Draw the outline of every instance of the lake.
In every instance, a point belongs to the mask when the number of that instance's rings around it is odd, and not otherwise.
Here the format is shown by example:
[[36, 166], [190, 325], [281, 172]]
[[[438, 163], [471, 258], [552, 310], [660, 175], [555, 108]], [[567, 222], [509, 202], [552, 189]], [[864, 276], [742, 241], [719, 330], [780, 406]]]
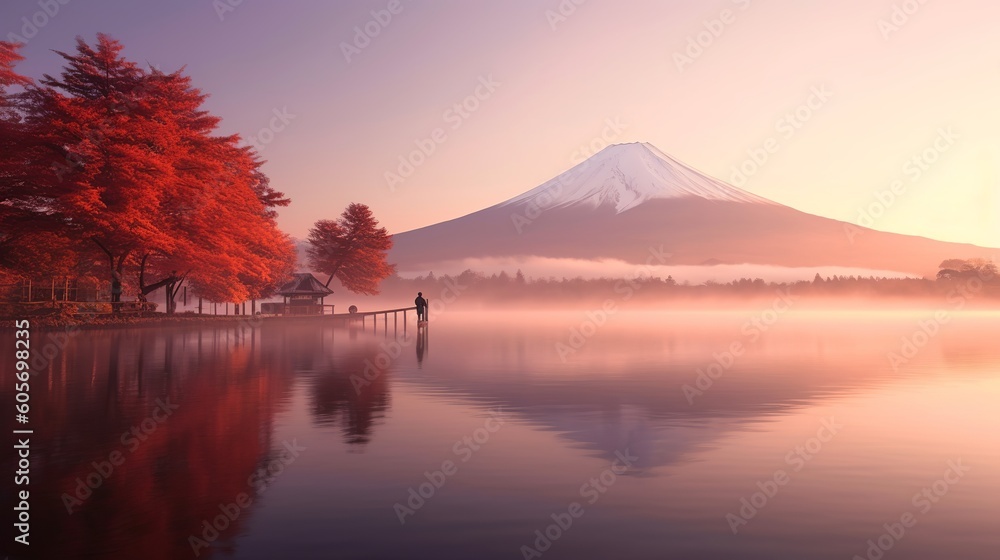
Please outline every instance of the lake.
[[[733, 310], [666, 312], [441, 313], [424, 329], [350, 328], [309, 321], [266, 321], [260, 324], [76, 331], [31, 380], [31, 550], [37, 558], [279, 558], [824, 559], [994, 559], [1000, 549], [1000, 346], [995, 342], [1000, 313], [927, 310], [869, 312]], [[4, 402], [13, 403], [13, 358], [0, 364]], [[48, 335], [33, 330], [33, 347], [39, 353]], [[5, 503], [14, 503], [10, 476], [3, 487]], [[13, 333], [2, 333], [0, 347], [13, 348]], [[16, 553], [7, 523], [4, 551]], [[5, 457], [5, 473], [15, 471], [16, 457]]]

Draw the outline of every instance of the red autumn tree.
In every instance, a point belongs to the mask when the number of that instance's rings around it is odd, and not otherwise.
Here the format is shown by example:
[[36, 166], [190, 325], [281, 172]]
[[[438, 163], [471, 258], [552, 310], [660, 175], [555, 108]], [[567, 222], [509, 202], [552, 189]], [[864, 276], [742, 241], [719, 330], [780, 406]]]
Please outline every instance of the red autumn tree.
[[291, 240], [276, 227], [273, 207], [288, 204], [283, 195], [272, 189], [259, 169], [260, 165], [250, 149], [224, 145], [222, 149], [221, 161], [226, 161], [224, 181], [231, 188], [219, 189], [204, 215], [205, 219], [196, 227], [206, 232], [210, 250], [205, 262], [213, 262], [213, 266], [200, 266], [191, 273], [190, 280], [197, 293], [213, 301], [230, 301], [235, 302], [267, 297], [286, 281], [294, 268], [295, 254]]
[[295, 268], [297, 260], [297, 253], [294, 244], [289, 236], [279, 231], [276, 224], [277, 213], [273, 208], [287, 205], [291, 202], [284, 194], [271, 187], [268, 177], [261, 172], [259, 168], [262, 163], [255, 160], [253, 163], [255, 171], [251, 176], [251, 187], [261, 204], [262, 211], [256, 210], [260, 214], [255, 216], [255, 221], [263, 219], [259, 226], [260, 231], [248, 239], [249, 251], [261, 265], [255, 269], [256, 274], [243, 274], [243, 281], [248, 290], [250, 299], [259, 299], [273, 295], [288, 280]]
[[357, 293], [370, 295], [379, 294], [378, 286], [381, 281], [395, 272], [395, 266], [387, 263], [387, 252], [392, 246], [392, 239], [385, 228], [379, 226], [369, 207], [363, 204], [353, 203], [347, 207], [338, 220], [319, 220], [309, 232], [307, 251], [309, 265], [315, 271], [329, 275], [327, 287], [335, 276], [347, 290]]
[[12, 98], [8, 96], [8, 87], [12, 85], [25, 84], [29, 81], [14, 71], [15, 64], [24, 58], [18, 54], [19, 44], [0, 41], [0, 282], [13, 280], [15, 275], [13, 250], [17, 247], [18, 231], [24, 229], [24, 213], [16, 204], [19, 198], [15, 193], [20, 182], [17, 178], [19, 161], [23, 159], [20, 148], [23, 138], [23, 134], [19, 116]]
[[0, 41], [0, 93], [6, 93], [6, 88], [11, 85], [18, 84], [26, 84], [30, 82], [29, 79], [16, 73], [13, 69], [16, 64], [24, 58], [17, 52], [22, 45], [5, 41]]
[[151, 106], [145, 72], [121, 56], [122, 45], [106, 35], [99, 35], [95, 48], [78, 38], [76, 54], [58, 53], [67, 63], [58, 79], [46, 74], [39, 87], [29, 89], [29, 123], [35, 127], [41, 143], [49, 149], [46, 159], [52, 173], [43, 189], [46, 206], [59, 217], [68, 235], [97, 247], [105, 258], [112, 289], [112, 302], [120, 301], [127, 263], [142, 251], [171, 250], [175, 240], [163, 223], [163, 202], [173, 176], [171, 123], [158, 120]]
[[48, 172], [34, 161], [40, 146], [37, 140], [37, 131], [24, 119], [23, 95], [10, 92], [11, 86], [30, 86], [31, 80], [14, 71], [15, 64], [23, 59], [18, 52], [21, 45], [0, 41], [0, 283], [13, 283], [19, 279], [48, 280], [55, 276], [74, 274], [84, 256], [79, 255], [71, 248], [72, 243], [61, 234], [40, 190], [40, 179]]
[[214, 135], [220, 119], [201, 108], [206, 97], [180, 72], [145, 71], [121, 56], [122, 45], [104, 34], [93, 47], [79, 39], [75, 54], [59, 53], [67, 62], [59, 78], [46, 75], [39, 86], [28, 88], [23, 107], [37, 149], [29, 158], [36, 167], [30, 188], [22, 188], [15, 200], [39, 214], [51, 217], [59, 234], [75, 241], [75, 247], [99, 249], [112, 285], [112, 301], [119, 302], [124, 284], [137, 277], [140, 299], [162, 287], [167, 293], [167, 311], [174, 311], [173, 298], [186, 281], [196, 285], [196, 291], [216, 301], [234, 301], [265, 295], [288, 276], [294, 254], [289, 238], [276, 227], [274, 207], [288, 205], [288, 199], [270, 186], [252, 149], [239, 147], [239, 137]]
[[171, 188], [165, 195], [165, 206], [171, 210], [164, 217], [164, 227], [174, 238], [174, 244], [142, 255], [139, 266], [140, 292], [143, 297], [162, 287], [165, 291], [168, 314], [175, 309], [174, 298], [186, 280], [195, 285], [198, 294], [215, 301], [238, 301], [270, 295], [275, 284], [280, 284], [291, 271], [294, 253], [289, 239], [277, 228], [274, 208], [290, 202], [283, 194], [271, 188], [252, 149], [238, 147], [239, 138], [235, 136], [220, 137], [212, 136], [220, 120], [200, 108], [206, 96], [191, 86], [189, 78], [178, 73], [168, 74], [153, 72], [149, 77], [152, 105], [172, 127], [171, 159], [175, 162]]

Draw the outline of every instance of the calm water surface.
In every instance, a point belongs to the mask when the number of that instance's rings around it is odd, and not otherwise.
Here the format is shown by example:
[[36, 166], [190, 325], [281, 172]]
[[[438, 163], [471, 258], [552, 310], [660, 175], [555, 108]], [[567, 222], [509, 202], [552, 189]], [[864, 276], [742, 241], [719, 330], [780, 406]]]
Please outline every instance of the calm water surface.
[[[754, 312], [619, 313], [594, 329], [583, 313], [441, 314], [422, 335], [365, 331], [272, 321], [250, 331], [221, 326], [79, 332], [32, 382], [31, 550], [37, 558], [467, 558], [791, 559], [804, 558], [994, 559], [1000, 551], [1000, 346], [996, 342], [1000, 314], [957, 314], [932, 337], [915, 334], [934, 312], [789, 313], [766, 329], [744, 328]], [[0, 364], [4, 402], [12, 403], [13, 359]], [[13, 554], [11, 529], [6, 523], [4, 550]], [[4, 504], [14, 501], [10, 482], [3, 486]], [[3, 333], [0, 347], [13, 348], [13, 337]], [[4, 472], [13, 472], [13, 456], [5, 455]]]

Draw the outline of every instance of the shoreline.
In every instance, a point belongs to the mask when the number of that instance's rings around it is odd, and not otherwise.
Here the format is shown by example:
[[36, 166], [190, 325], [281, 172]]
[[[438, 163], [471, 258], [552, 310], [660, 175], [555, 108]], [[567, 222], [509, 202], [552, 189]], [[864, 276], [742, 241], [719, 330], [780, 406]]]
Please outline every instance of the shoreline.
[[[347, 314], [327, 315], [201, 315], [187, 312], [173, 315], [155, 313], [143, 316], [130, 315], [120, 316], [105, 315], [91, 316], [52, 315], [44, 316], [0, 316], [0, 333], [17, 331], [16, 321], [28, 319], [31, 329], [42, 331], [65, 331], [195, 326], [242, 326], [248, 328], [280, 324], [315, 324], [348, 326], [354, 323], [361, 329], [361, 318], [365, 317], [363, 330], [372, 330], [374, 326], [368, 317], [375, 315], [379, 333], [384, 329], [382, 315], [383, 311], [373, 312], [360, 312], [356, 317]], [[795, 313], [820, 313], [838, 316], [852, 314], [947, 313], [1000, 314], [1000, 302], [990, 297], [976, 298], [942, 299], [932, 298], [893, 299], [874, 301], [849, 297], [817, 299], [793, 297], [789, 310]], [[705, 299], [675, 300], [661, 306], [645, 306], [617, 305], [625, 302], [615, 302], [613, 313], [623, 312], [638, 313], [706, 314], [752, 312], [773, 303], [771, 298], [758, 297], [716, 302], [716, 305], [705, 305]], [[450, 308], [451, 312], [495, 316], [499, 315], [545, 313], [585, 313], [598, 308], [600, 302], [586, 301], [574, 306], [557, 305], [525, 307], [510, 305], [500, 308], [476, 302]], [[395, 328], [419, 328], [414, 320], [408, 320], [405, 327], [401, 316]]]
[[168, 315], [159, 313], [145, 316], [101, 316], [82, 318], [58, 315], [54, 316], [44, 316], [0, 317], [0, 332], [16, 331], [15, 321], [27, 319], [31, 324], [30, 328], [46, 331], [63, 330], [94, 330], [116, 328], [133, 328], [172, 327], [201, 324], [208, 325], [245, 325], [252, 328], [268, 322], [312, 322], [325, 321], [331, 323], [347, 324], [350, 318], [339, 316], [283, 316], [243, 315], [206, 315], [188, 314]]

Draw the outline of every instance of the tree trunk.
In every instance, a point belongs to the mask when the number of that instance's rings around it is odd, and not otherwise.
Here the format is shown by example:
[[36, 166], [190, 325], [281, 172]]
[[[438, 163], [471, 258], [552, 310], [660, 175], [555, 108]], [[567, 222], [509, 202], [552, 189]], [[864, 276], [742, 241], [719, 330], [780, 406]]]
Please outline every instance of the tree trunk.
[[335, 266], [332, 273], [330, 275], [328, 279], [324, 285], [324, 287], [329, 287], [329, 285], [339, 270], [341, 264], [339, 261]]
[[123, 289], [122, 284], [122, 274], [123, 270], [124, 256], [120, 256], [115, 264], [115, 259], [111, 258], [112, 266], [111, 275], [112, 279], [111, 284], [111, 301], [113, 314], [120, 314], [122, 309], [121, 302], [121, 298]]
[[167, 315], [172, 315], [174, 308], [174, 297], [173, 299], [174, 291], [174, 281], [164, 283], [165, 291], [165, 310]]
[[118, 256], [117, 261], [113, 253], [98, 240], [93, 239], [94, 243], [106, 254], [109, 260], [111, 281], [111, 304], [113, 314], [120, 314], [121, 310], [122, 278], [125, 258], [127, 257], [128, 252]]
[[162, 287], [178, 282], [183, 276], [179, 277], [175, 273], [152, 284], [146, 285], [145, 282], [145, 267], [147, 259], [149, 255], [145, 255], [140, 263], [139, 282], [140, 293], [145, 296]]
[[165, 284], [166, 309], [166, 313], [170, 315], [174, 314], [176, 310], [176, 297], [179, 292], [184, 281], [184, 276], [179, 277], [172, 277], [170, 282]]

